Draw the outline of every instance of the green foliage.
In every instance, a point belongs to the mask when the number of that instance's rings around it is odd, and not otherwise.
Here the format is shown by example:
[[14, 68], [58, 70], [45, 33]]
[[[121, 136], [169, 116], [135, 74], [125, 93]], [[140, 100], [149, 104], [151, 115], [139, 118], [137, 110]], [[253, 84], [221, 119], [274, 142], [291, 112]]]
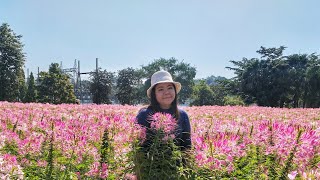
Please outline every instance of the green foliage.
[[320, 58], [314, 54], [311, 54], [309, 57], [309, 64], [306, 70], [306, 90], [307, 90], [304, 95], [305, 95], [304, 107], [309, 107], [313, 108], [320, 107], [320, 65], [319, 67], [320, 62]]
[[93, 103], [100, 104], [111, 104], [111, 98], [110, 100], [111, 90], [113, 85], [114, 77], [113, 73], [109, 72], [108, 73], [105, 69], [104, 71], [99, 70], [96, 72], [94, 72], [90, 74], [91, 80], [92, 82], [90, 88], [90, 92], [92, 93], [93, 97]]
[[219, 77], [212, 76], [208, 76], [210, 77], [206, 78], [206, 84], [208, 84], [213, 92], [214, 95], [213, 100], [213, 104], [222, 106], [223, 104], [223, 98], [229, 94], [233, 94], [233, 91], [234, 87], [230, 87], [232, 81], [229, 80], [223, 77], [217, 76]]
[[211, 179], [219, 180], [224, 179], [230, 179], [233, 177], [225, 170], [220, 170], [208, 167], [207, 165], [200, 166], [196, 163], [195, 156], [193, 151], [189, 151], [185, 152], [182, 152], [183, 156], [184, 166], [179, 169], [180, 170], [180, 174], [179, 179], [187, 180], [192, 179], [198, 180]]
[[36, 89], [34, 77], [32, 72], [31, 71], [30, 77], [27, 83], [28, 85], [27, 91], [25, 99], [25, 102], [36, 102], [37, 100], [37, 91]]
[[[105, 129], [103, 135], [101, 144], [96, 144], [99, 150], [100, 156], [100, 162], [99, 171], [103, 171], [103, 164], [106, 164], [108, 167], [108, 178], [106, 178], [110, 180], [117, 179], [120, 177], [123, 178], [127, 172], [130, 172], [130, 167], [129, 167], [125, 165], [129, 164], [127, 159], [121, 159], [126, 156], [120, 157], [116, 157], [114, 139], [113, 140], [115, 130], [112, 127], [111, 130]], [[99, 177], [95, 177], [95, 179], [102, 179]]]
[[320, 96], [319, 87], [318, 83], [320, 80], [318, 64], [319, 64], [319, 56], [313, 54], [309, 55], [305, 54], [294, 54], [286, 56], [283, 56], [284, 46], [280, 46], [279, 48], [268, 48], [262, 47], [257, 52], [261, 55], [261, 59], [255, 58], [244, 58], [240, 61], [230, 61], [236, 66], [235, 68], [227, 67], [227, 68], [235, 71], [236, 76], [234, 80], [238, 85], [239, 89], [239, 93], [246, 104], [250, 104], [255, 103], [261, 106], [280, 107], [319, 107], [320, 105], [316, 97]]
[[193, 93], [192, 97], [193, 101], [192, 100], [191, 105], [198, 106], [209, 105], [213, 105], [214, 103], [214, 94], [211, 88], [206, 84], [204, 80], [201, 80], [199, 84], [195, 85], [193, 89]]
[[118, 73], [117, 82], [116, 86], [117, 90], [116, 96], [120, 103], [123, 105], [125, 104], [132, 105], [135, 103], [137, 95], [137, 90], [136, 85], [138, 84], [138, 80], [140, 79], [137, 78], [135, 70], [131, 68], [127, 68], [127, 69], [120, 70]]
[[[211, 101], [206, 104], [212, 105], [216, 105], [223, 106], [224, 104], [224, 98], [227, 96], [239, 96], [239, 89], [237, 83], [232, 79], [227, 79], [223, 77], [217, 76], [219, 77], [212, 76], [210, 76], [205, 79], [195, 80], [195, 85], [193, 90], [193, 94], [189, 101], [194, 102], [190, 104], [195, 106], [195, 103], [198, 103], [200, 98], [199, 95], [203, 95], [203, 98], [207, 98], [205, 96], [205, 91], [207, 91], [209, 97], [210, 98], [205, 101]], [[206, 84], [210, 87], [211, 91], [204, 85]], [[200, 93], [199, 89], [203, 89], [204, 93]], [[203, 85], [203, 81], [205, 81], [205, 84], [204, 84]]]
[[265, 58], [270, 59], [272, 60], [281, 58], [283, 54], [283, 51], [288, 47], [282, 46], [281, 46], [278, 48], [266, 48], [262, 46], [261, 46], [259, 50], [255, 51], [260, 54], [262, 58], [263, 58], [267, 57]]
[[292, 107], [296, 108], [300, 106], [301, 108], [302, 101], [305, 101], [303, 97], [305, 92], [307, 89], [307, 85], [306, 72], [309, 60], [307, 55], [305, 54], [294, 54], [287, 56], [287, 57], [286, 61], [289, 67], [287, 71], [288, 71], [288, 81], [290, 85], [289, 93], [289, 97], [291, 101], [292, 102], [288, 102]]
[[234, 162], [235, 166], [235, 169], [231, 176], [241, 179], [253, 179], [251, 180], [258, 179], [267, 179], [262, 177], [267, 176], [264, 171], [263, 167], [268, 165], [265, 163], [267, 163], [266, 159], [268, 158], [267, 156], [263, 155], [263, 152], [261, 148], [257, 146], [250, 146], [247, 151], [247, 155], [243, 157], [237, 158], [236, 158]]
[[18, 82], [19, 90], [18, 88], [19, 92], [18, 99], [20, 102], [25, 102], [25, 98], [27, 89], [25, 81], [25, 76], [23, 68], [22, 70], [21, 68], [18, 72]]
[[[116, 166], [114, 158], [114, 148], [112, 144], [113, 143], [111, 138], [109, 137], [110, 135], [108, 132], [107, 128], [104, 132], [102, 140], [102, 143], [100, 149], [100, 168], [101, 168], [103, 163], [107, 164], [108, 165], [108, 169], [111, 170], [111, 171], [116, 169]], [[115, 176], [115, 174], [111, 173], [110, 172], [109, 176]]]
[[287, 175], [292, 169], [293, 165], [292, 166], [293, 159], [295, 155], [297, 148], [298, 144], [299, 146], [299, 142], [302, 132], [302, 130], [300, 130], [299, 129], [298, 134], [296, 138], [296, 143], [295, 145], [289, 154], [288, 158], [286, 159], [285, 164], [282, 168], [279, 174], [280, 174], [280, 178], [278, 179], [286, 179]]
[[8, 24], [5, 23], [0, 26], [0, 100], [11, 101], [23, 101], [25, 93], [25, 80], [24, 73], [23, 69], [25, 61], [25, 56], [23, 52], [23, 45], [21, 41], [21, 35], [16, 35], [10, 28]]
[[47, 165], [45, 175], [46, 173], [46, 179], [52, 179], [53, 163], [53, 157], [54, 159], [53, 150], [53, 133], [52, 133], [49, 143], [49, 147], [47, 159]]
[[110, 140], [108, 136], [109, 136], [107, 129], [104, 132], [102, 140], [102, 144], [100, 150], [100, 163], [108, 163], [109, 157], [108, 159], [108, 155], [111, 155], [109, 154], [110, 152], [110, 144], [109, 146]]
[[10, 142], [5, 142], [5, 145], [0, 149], [0, 153], [3, 154], [7, 153], [10, 154], [14, 155], [18, 155], [18, 147], [16, 143]]
[[240, 96], [225, 96], [223, 102], [224, 100], [224, 105], [237, 106], [244, 106], [245, 104]]
[[138, 179], [153, 179], [157, 178], [164, 179], [178, 179], [180, 175], [180, 170], [182, 166], [182, 155], [180, 149], [174, 144], [174, 140], [172, 139], [165, 141], [163, 139], [165, 136], [164, 132], [158, 131], [151, 137], [151, 141], [148, 148], [144, 148], [136, 149], [134, 155], [135, 169]]
[[206, 84], [208, 84], [210, 86], [220, 84], [218, 83], [226, 80], [228, 80], [224, 77], [218, 76], [218, 77], [212, 75], [208, 77], [205, 79]]
[[70, 81], [68, 75], [62, 73], [61, 69], [59, 68], [59, 64], [55, 63], [52, 63], [49, 68], [49, 72], [40, 72], [39, 81], [39, 83], [37, 87], [39, 98], [39, 102], [46, 103], [60, 104], [63, 103], [76, 103], [76, 98], [74, 94], [73, 86]]

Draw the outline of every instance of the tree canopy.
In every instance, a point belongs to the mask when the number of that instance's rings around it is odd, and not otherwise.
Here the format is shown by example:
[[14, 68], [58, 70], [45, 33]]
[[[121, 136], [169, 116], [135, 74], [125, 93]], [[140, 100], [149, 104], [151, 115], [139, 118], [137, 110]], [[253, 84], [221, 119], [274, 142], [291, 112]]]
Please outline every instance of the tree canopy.
[[111, 97], [110, 99], [111, 91], [113, 86], [114, 78], [114, 74], [110, 72], [105, 71], [107, 70], [101, 71], [100, 69], [96, 72], [94, 72], [90, 74], [91, 81], [92, 81], [90, 88], [90, 92], [92, 93], [93, 97], [93, 103], [100, 104], [111, 104]]
[[35, 82], [35, 80], [32, 72], [31, 71], [30, 77], [27, 83], [28, 87], [27, 86], [27, 91], [25, 99], [25, 102], [36, 102], [38, 98]]
[[22, 35], [16, 35], [13, 31], [8, 24], [5, 23], [0, 26], [0, 100], [11, 101], [23, 101], [25, 93], [25, 77], [23, 68], [25, 61], [25, 55], [23, 52], [23, 45], [21, 41]]
[[135, 103], [137, 92], [137, 87], [138, 79], [136, 75], [135, 70], [132, 68], [125, 68], [127, 69], [120, 70], [118, 73], [117, 81], [116, 85], [117, 91], [116, 96], [120, 103], [124, 105], [125, 104], [131, 105]]
[[68, 75], [62, 73], [58, 63], [52, 63], [49, 68], [49, 72], [40, 72], [40, 76], [38, 81], [39, 83], [37, 87], [39, 95], [39, 102], [46, 102], [54, 104], [69, 103], [76, 103], [76, 98], [74, 94], [74, 91], [73, 86], [70, 81]]
[[278, 48], [268, 48], [262, 47], [257, 52], [261, 55], [261, 59], [255, 58], [248, 59], [244, 58], [240, 61], [231, 61], [236, 67], [234, 68], [228, 67], [229, 69], [234, 70], [236, 75], [235, 80], [238, 83], [240, 94], [247, 104], [256, 103], [261, 106], [280, 107], [310, 107], [319, 106], [318, 101], [314, 102], [313, 98], [317, 97], [320, 90], [315, 88], [320, 80], [317, 74], [319, 73], [319, 56], [313, 54], [309, 55], [305, 54], [294, 54], [286, 56], [282, 54], [285, 49], [284, 45]]

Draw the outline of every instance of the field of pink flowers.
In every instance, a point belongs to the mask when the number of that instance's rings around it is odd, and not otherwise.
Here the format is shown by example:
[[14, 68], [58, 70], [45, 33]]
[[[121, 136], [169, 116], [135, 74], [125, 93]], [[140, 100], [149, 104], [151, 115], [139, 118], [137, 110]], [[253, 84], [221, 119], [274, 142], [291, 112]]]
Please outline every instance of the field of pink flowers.
[[[128, 174], [134, 174], [133, 168], [132, 153], [133, 145], [141, 135], [141, 128], [135, 124], [135, 116], [141, 107], [137, 106], [103, 105], [71, 105], [29, 104], [0, 102], [0, 179], [99, 179], [122, 179]], [[210, 178], [257, 179], [270, 179], [276, 177], [283, 177], [289, 179], [320, 179], [320, 109], [287, 109], [256, 107], [205, 106], [207, 107], [181, 107], [188, 113], [192, 128], [192, 147], [193, 176], [202, 179]]]

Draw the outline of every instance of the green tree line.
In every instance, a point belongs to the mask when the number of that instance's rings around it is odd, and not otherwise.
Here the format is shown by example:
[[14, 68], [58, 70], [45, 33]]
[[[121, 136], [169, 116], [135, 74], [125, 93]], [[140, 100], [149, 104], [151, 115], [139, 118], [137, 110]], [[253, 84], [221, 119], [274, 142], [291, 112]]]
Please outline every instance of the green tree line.
[[[94, 104], [106, 104], [115, 103], [132, 105], [149, 103], [145, 92], [150, 86], [150, 78], [153, 73], [159, 70], [165, 70], [171, 73], [174, 79], [182, 84], [183, 87], [179, 95], [179, 100], [180, 104], [201, 106], [204, 105], [248, 105], [255, 104], [260, 106], [281, 107], [320, 107], [320, 64], [319, 55], [314, 53], [310, 54], [294, 54], [286, 56], [282, 54], [287, 47], [281, 46], [278, 48], [270, 48], [262, 47], [256, 51], [260, 57], [258, 58], [244, 58], [241, 60], [235, 60], [229, 61], [235, 66], [227, 68], [235, 73], [235, 77], [228, 79], [224, 77], [220, 77], [210, 76], [204, 79], [195, 79], [196, 73], [196, 68], [187, 63], [174, 58], [166, 59], [162, 58], [153, 60], [152, 62], [137, 69], [130, 67], [115, 72], [99, 69], [91, 73], [89, 79], [82, 82], [81, 86], [83, 91], [90, 92]], [[69, 75], [63, 72], [57, 63], [52, 63], [49, 67], [48, 72], [41, 71], [35, 80], [33, 73], [30, 74], [30, 78], [25, 83], [25, 75], [23, 69], [26, 59], [21, 41], [22, 36], [14, 33], [8, 24], [4, 23], [0, 27], [0, 100], [14, 102], [34, 102], [60, 104], [63, 103], [76, 103], [80, 101], [76, 99], [75, 93], [76, 89], [71, 82]]]
[[320, 61], [319, 56], [314, 53], [310, 54], [293, 54], [286, 56], [283, 55], [283, 51], [287, 48], [281, 45], [279, 48], [268, 48], [262, 47], [256, 52], [262, 57], [258, 58], [244, 58], [240, 61], [231, 61], [235, 67], [228, 67], [229, 69], [234, 70], [236, 75], [233, 79], [236, 85], [238, 91], [237, 94], [242, 97], [246, 104], [255, 103], [260, 106], [281, 107], [310, 107], [312, 108], [320, 106]]

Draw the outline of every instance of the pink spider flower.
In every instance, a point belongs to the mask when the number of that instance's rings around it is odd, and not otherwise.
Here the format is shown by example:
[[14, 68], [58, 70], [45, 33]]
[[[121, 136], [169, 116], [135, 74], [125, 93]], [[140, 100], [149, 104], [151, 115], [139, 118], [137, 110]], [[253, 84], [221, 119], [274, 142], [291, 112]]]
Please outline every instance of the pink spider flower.
[[174, 133], [174, 131], [177, 125], [177, 123], [176, 119], [171, 116], [170, 114], [164, 113], [156, 113], [151, 117], [152, 119], [150, 126], [153, 129], [159, 130], [163, 130], [165, 134], [169, 135], [170, 134]]

